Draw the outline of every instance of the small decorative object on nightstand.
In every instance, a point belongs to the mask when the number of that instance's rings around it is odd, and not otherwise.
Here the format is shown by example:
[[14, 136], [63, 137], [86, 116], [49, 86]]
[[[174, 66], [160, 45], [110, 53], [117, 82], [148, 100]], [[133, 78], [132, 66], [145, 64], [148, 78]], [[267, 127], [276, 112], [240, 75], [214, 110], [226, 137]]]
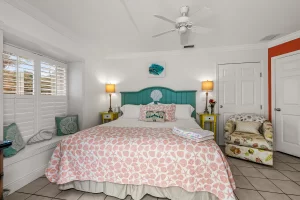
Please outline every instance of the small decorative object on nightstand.
[[203, 81], [202, 84], [202, 91], [206, 91], [206, 102], [204, 114], [209, 114], [208, 108], [207, 106], [208, 96], [208, 92], [213, 90], [214, 84], [214, 83], [215, 82], [211, 81], [206, 80], [208, 81]]
[[205, 122], [209, 122], [210, 124], [210, 129], [213, 133], [214, 131], [214, 138], [216, 142], [216, 134], [217, 118], [218, 114], [210, 114], [198, 113], [200, 121], [200, 125], [202, 129], [205, 129]]
[[110, 106], [108, 112], [113, 112], [111, 105], [111, 97], [112, 93], [115, 93], [115, 84], [106, 84], [106, 93], [109, 93], [110, 101]]
[[102, 124], [113, 121], [114, 120], [118, 119], [118, 114], [120, 113], [114, 112], [100, 112], [101, 117], [102, 121]]

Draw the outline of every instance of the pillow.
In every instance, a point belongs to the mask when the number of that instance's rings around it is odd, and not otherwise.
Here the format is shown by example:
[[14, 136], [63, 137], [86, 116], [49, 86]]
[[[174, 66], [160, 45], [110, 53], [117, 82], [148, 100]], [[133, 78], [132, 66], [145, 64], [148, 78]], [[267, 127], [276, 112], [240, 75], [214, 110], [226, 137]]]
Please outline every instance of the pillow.
[[176, 119], [190, 119], [192, 114], [194, 111], [195, 110], [191, 105], [187, 104], [176, 104], [176, 110], [175, 115]]
[[27, 142], [27, 145], [29, 145], [41, 142], [48, 140], [51, 140], [53, 136], [53, 132], [52, 131], [43, 129], [44, 130], [41, 130], [36, 134], [30, 138]]
[[147, 111], [146, 113], [146, 117], [145, 121], [148, 122], [165, 122], [165, 112], [163, 111]]
[[121, 110], [123, 114], [122, 117], [125, 118], [134, 119], [138, 119], [140, 114], [140, 105], [133, 105], [127, 104], [129, 105], [125, 105], [121, 107]]
[[12, 145], [9, 147], [3, 150], [4, 156], [5, 157], [10, 157], [17, 154], [17, 153], [25, 147], [25, 143], [17, 126], [15, 123], [13, 123], [6, 127], [4, 127], [4, 140], [8, 140], [12, 142]]
[[143, 105], [140, 107], [140, 111], [139, 120], [144, 121], [145, 121], [146, 117], [146, 112], [149, 111], [164, 111], [165, 113], [165, 117], [166, 121], [176, 121], [175, 114], [176, 109], [176, 105], [174, 104], [168, 104], [170, 105], [164, 104], [160, 104], [162, 105]]
[[79, 131], [78, 120], [78, 115], [73, 115], [75, 116], [58, 117], [55, 117], [56, 127], [57, 131], [57, 135], [60, 136], [66, 135], [73, 134]]
[[259, 122], [240, 121], [236, 121], [236, 130], [234, 131], [239, 132], [243, 132], [247, 133], [260, 134], [259, 131], [259, 129], [261, 125], [261, 123]]

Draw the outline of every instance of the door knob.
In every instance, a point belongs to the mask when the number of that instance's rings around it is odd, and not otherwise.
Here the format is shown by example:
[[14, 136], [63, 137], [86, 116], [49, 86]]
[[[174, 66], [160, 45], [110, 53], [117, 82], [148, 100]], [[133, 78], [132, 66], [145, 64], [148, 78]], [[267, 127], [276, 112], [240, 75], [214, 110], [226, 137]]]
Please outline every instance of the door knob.
[[281, 108], [275, 108], [275, 112], [276, 111], [280, 112], [281, 110]]
[[221, 106], [220, 104], [220, 108], [223, 108], [222, 104]]

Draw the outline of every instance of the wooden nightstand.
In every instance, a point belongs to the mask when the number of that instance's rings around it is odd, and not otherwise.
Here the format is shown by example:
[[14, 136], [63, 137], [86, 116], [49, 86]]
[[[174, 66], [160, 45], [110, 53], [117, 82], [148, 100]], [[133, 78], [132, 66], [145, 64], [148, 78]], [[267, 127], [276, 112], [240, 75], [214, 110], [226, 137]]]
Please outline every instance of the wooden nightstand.
[[205, 129], [205, 123], [208, 122], [210, 123], [210, 129], [213, 133], [214, 131], [214, 140], [216, 141], [217, 122], [217, 118], [218, 114], [208, 114], [198, 113], [200, 121], [200, 125], [202, 129]]
[[116, 112], [100, 112], [101, 118], [102, 120], [102, 124], [110, 122], [114, 120], [118, 119], [118, 113]]

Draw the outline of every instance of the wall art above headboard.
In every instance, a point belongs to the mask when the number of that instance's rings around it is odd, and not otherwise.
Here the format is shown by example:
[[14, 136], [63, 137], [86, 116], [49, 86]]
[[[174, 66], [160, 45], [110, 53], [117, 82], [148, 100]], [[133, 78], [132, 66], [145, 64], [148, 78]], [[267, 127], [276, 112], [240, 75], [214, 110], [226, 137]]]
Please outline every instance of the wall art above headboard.
[[[171, 89], [163, 87], [155, 86], [157, 87], [151, 87], [145, 88], [139, 91], [137, 91], [121, 92], [121, 104], [122, 106], [126, 104], [140, 105], [140, 104], [144, 105], [148, 104], [152, 102], [156, 103], [169, 104], [189, 104], [196, 110], [196, 94], [197, 90], [191, 90], [175, 91]], [[192, 117], [196, 118], [196, 112], [195, 110], [192, 114]]]

